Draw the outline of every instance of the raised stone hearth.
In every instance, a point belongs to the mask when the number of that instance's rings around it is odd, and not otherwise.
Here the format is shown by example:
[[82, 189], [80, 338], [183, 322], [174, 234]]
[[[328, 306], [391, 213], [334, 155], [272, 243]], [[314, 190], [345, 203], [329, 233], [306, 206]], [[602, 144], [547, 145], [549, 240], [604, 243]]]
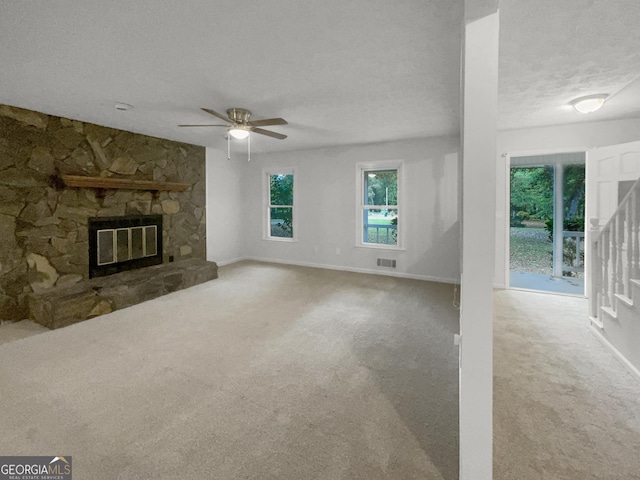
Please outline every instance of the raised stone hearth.
[[184, 261], [159, 265], [123, 272], [113, 275], [85, 280], [71, 286], [56, 287], [39, 292], [30, 294], [29, 299], [30, 318], [45, 327], [55, 329], [69, 325], [149, 300], [217, 278], [217, 264], [199, 259], [190, 259]]

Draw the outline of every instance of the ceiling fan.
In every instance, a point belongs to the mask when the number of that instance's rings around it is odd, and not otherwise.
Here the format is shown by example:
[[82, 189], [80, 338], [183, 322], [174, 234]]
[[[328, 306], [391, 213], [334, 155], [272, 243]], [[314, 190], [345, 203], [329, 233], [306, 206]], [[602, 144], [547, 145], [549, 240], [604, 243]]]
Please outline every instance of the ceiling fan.
[[230, 124], [181, 125], [177, 125], [180, 127], [226, 127], [229, 135], [237, 139], [243, 139], [248, 137], [251, 132], [282, 140], [288, 137], [282, 134], [261, 128], [262, 126], [287, 125], [287, 121], [281, 118], [274, 118], [258, 120], [250, 120], [251, 114], [249, 110], [242, 108], [231, 108], [227, 109], [226, 116], [210, 109], [204, 108], [200, 108], [204, 111]]

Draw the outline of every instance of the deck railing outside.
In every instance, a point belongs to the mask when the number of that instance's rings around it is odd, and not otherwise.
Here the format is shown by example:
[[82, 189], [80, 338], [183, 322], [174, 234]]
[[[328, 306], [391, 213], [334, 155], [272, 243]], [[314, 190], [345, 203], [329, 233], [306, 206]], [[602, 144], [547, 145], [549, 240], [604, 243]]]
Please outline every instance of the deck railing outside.
[[578, 274], [584, 272], [584, 249], [585, 233], [578, 231], [563, 231], [563, 272], [573, 272]]
[[[397, 225], [387, 224], [367, 224], [363, 225], [366, 233], [367, 243], [376, 243], [394, 245], [397, 243], [397, 236], [393, 232], [397, 231]], [[381, 235], [381, 230], [383, 231]]]

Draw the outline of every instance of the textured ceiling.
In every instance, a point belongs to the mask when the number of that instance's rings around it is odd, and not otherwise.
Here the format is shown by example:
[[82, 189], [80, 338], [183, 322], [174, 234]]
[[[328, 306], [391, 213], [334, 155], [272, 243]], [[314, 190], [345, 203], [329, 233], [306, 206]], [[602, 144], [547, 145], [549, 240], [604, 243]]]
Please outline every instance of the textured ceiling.
[[[552, 125], [640, 116], [640, 0], [500, 0], [499, 128], [504, 129]], [[586, 115], [577, 113], [568, 103], [578, 97], [598, 93], [610, 94], [610, 98], [599, 111]]]
[[[329, 0], [306, 2], [293, 0], [175, 1], [32, 1], [2, 2], [0, 22], [0, 102], [109, 126], [202, 145], [225, 147], [224, 129], [179, 129], [176, 124], [221, 122], [198, 109], [202, 106], [223, 112], [231, 106], [251, 109], [254, 118], [284, 117], [291, 125], [271, 128], [290, 137], [284, 141], [253, 135], [252, 150], [298, 149], [455, 133], [459, 124], [459, 59], [463, 0], [426, 1], [422, 0]], [[135, 106], [133, 111], [117, 112], [113, 103], [124, 102]]]
[[[290, 125], [270, 128], [290, 136], [284, 141], [253, 135], [252, 151], [292, 150], [458, 133], [460, 122], [460, 48], [464, 0], [325, 0], [321, 2], [236, 0], [229, 2], [202, 0], [73, 1], [65, 0], [0, 1], [0, 102], [117, 128], [207, 146], [225, 147], [224, 129], [204, 128], [180, 129], [178, 123], [219, 123], [198, 108], [205, 107], [222, 112], [231, 106], [252, 109], [255, 118], [284, 117]], [[595, 1], [585, 0], [501, 0], [500, 128], [511, 128], [640, 116], [640, 44], [637, 26], [640, 22], [640, 3], [636, 0]], [[575, 96], [601, 92], [613, 94], [601, 112], [582, 117], [566, 106]], [[135, 109], [122, 113], [113, 107], [117, 101], [132, 104]]]

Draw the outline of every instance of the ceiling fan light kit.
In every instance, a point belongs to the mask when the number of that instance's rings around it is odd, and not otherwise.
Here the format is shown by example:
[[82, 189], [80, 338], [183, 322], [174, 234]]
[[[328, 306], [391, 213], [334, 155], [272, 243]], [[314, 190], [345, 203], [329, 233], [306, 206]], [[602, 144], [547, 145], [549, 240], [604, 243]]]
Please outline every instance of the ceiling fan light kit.
[[574, 109], [580, 113], [586, 114], [594, 112], [600, 109], [604, 104], [608, 97], [608, 94], [595, 94], [577, 98], [570, 103], [574, 108]]
[[236, 139], [243, 139], [247, 138], [250, 134], [250, 132], [248, 129], [244, 128], [237, 126], [239, 127], [233, 127], [228, 130], [229, 135]]
[[228, 123], [228, 125], [223, 124], [201, 125], [179, 125], [179, 127], [223, 127], [227, 128], [228, 151], [228, 157], [230, 160], [230, 143], [231, 137], [241, 140], [247, 138], [248, 150], [248, 157], [250, 161], [250, 134], [255, 133], [282, 140], [288, 136], [273, 131], [264, 129], [258, 127], [276, 125], [288, 125], [287, 121], [281, 118], [274, 118], [258, 120], [254, 121], [250, 120], [251, 114], [249, 110], [242, 108], [231, 108], [227, 109], [226, 116], [210, 109], [204, 108], [200, 108], [204, 111]]

